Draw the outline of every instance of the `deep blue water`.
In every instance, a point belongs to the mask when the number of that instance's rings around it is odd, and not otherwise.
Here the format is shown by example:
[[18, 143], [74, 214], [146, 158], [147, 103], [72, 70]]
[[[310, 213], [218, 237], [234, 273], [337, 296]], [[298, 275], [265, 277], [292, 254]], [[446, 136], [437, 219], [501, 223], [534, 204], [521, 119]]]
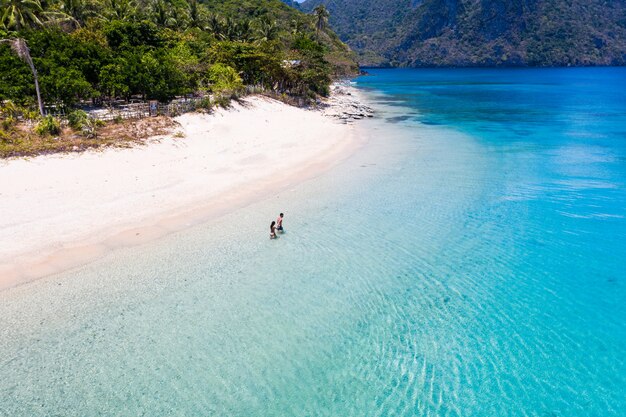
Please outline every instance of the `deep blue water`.
[[[0, 293], [0, 416], [96, 415], [205, 416], [519, 416], [557, 417], [626, 416], [626, 109], [624, 69], [472, 70], [376, 70], [354, 81], [377, 109], [377, 118], [356, 126], [368, 142], [351, 158], [324, 175], [221, 218], [140, 247], [123, 249], [84, 267]], [[287, 233], [271, 243], [267, 238], [266, 222], [284, 210]]]

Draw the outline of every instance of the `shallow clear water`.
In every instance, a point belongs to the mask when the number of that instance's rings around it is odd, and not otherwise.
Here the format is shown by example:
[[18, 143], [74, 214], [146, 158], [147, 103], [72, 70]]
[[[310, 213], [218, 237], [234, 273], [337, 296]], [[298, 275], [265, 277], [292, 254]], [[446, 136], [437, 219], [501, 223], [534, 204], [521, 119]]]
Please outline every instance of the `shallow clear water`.
[[[626, 100], [621, 90], [626, 83], [626, 69], [571, 69], [557, 70], [377, 70], [356, 81], [379, 109], [378, 120], [362, 122], [359, 128], [368, 131], [369, 142], [350, 159], [327, 174], [224, 217], [140, 247], [120, 250], [83, 268], [0, 293], [0, 416], [98, 415], [207, 416], [626, 416]], [[278, 211], [285, 211], [287, 233], [275, 242], [267, 240], [266, 225]]]

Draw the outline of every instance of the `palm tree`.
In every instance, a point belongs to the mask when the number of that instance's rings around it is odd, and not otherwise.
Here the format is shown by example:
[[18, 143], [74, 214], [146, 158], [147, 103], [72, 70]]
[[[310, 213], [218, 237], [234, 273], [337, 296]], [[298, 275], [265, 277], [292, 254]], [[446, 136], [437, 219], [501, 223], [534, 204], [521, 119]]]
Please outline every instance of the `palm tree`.
[[302, 33], [303, 27], [303, 22], [297, 19], [293, 19], [291, 22], [291, 32], [293, 35], [297, 35], [301, 33]]
[[237, 26], [237, 40], [244, 42], [252, 41], [254, 37], [251, 21], [252, 20], [246, 19], [241, 20]]
[[134, 0], [104, 0], [103, 6], [104, 5], [103, 12], [105, 19], [110, 21], [117, 20], [122, 20], [126, 21], [131, 20], [135, 17], [137, 10], [137, 6]]
[[224, 27], [223, 21], [222, 20], [219, 16], [215, 14], [211, 14], [208, 20], [208, 29], [212, 32], [215, 37], [219, 39], [223, 37]]
[[319, 37], [320, 30], [321, 32], [327, 25], [330, 14], [324, 5], [320, 4], [320, 5], [316, 6], [313, 12], [316, 20], [315, 24], [316, 28], [316, 32]]
[[2, 26], [8, 29], [14, 29], [19, 32], [22, 28], [31, 27], [43, 26], [44, 11], [39, 0], [2, 0], [2, 7], [3, 10], [1, 18]]
[[252, 30], [250, 20], [246, 19], [238, 21], [228, 16], [223, 26], [223, 33], [221, 34], [221, 38], [231, 41], [247, 42], [247, 41], [251, 40]]
[[237, 36], [238, 26], [236, 21], [232, 17], [227, 17], [223, 25], [223, 30], [221, 34], [220, 34], [222, 38], [232, 41], [236, 40]]
[[98, 13], [98, 6], [97, 2], [90, 0], [60, 0], [58, 5], [59, 13], [58, 11], [59, 17], [62, 22], [67, 22], [77, 27], [84, 25], [89, 18], [103, 18]]
[[18, 32], [23, 29], [28, 28], [36, 28], [56, 24], [62, 24], [68, 22], [72, 22], [76, 23], [75, 19], [64, 12], [55, 8], [50, 8], [39, 0], [0, 0], [2, 3], [2, 14], [0, 17], [1, 27]]
[[258, 37], [257, 41], [271, 41], [277, 38], [279, 30], [276, 21], [273, 21], [266, 18], [259, 21], [257, 29]]
[[189, 27], [196, 28], [204, 29], [205, 16], [203, 15], [202, 10], [197, 0], [189, 0], [188, 3], [187, 13], [189, 21]]
[[0, 40], [0, 43], [8, 43], [13, 51], [17, 56], [28, 64], [30, 68], [33, 75], [38, 103], [39, 110], [42, 117], [44, 116], [44, 108], [39, 86], [37, 72], [30, 54], [30, 51], [27, 44], [25, 40], [21, 38], [14, 38], [10, 39], [4, 39]]
[[154, 22], [158, 25], [166, 27], [174, 27], [177, 23], [172, 5], [164, 0], [153, 0], [150, 6], [152, 18]]

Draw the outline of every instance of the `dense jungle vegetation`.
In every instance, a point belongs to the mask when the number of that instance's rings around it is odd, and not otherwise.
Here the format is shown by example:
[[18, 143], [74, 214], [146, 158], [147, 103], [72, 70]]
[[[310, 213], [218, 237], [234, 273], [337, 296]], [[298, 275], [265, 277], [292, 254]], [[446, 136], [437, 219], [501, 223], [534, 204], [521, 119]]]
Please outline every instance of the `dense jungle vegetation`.
[[169, 101], [175, 97], [202, 92], [225, 92], [236, 94], [249, 84], [282, 95], [311, 99], [328, 93], [329, 84], [334, 76], [353, 74], [357, 69], [352, 53], [327, 26], [328, 14], [306, 14], [287, 6], [278, 0], [1, 0], [0, 45], [0, 101], [38, 110], [34, 77], [36, 73], [44, 105], [69, 108], [80, 102], [102, 103], [114, 99], [142, 98]]

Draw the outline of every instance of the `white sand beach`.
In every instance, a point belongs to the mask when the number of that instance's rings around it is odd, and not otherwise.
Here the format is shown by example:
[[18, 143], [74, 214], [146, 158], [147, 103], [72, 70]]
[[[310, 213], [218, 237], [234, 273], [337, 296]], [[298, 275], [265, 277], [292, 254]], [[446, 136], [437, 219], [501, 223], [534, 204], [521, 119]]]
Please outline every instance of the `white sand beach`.
[[219, 110], [210, 115], [186, 114], [175, 119], [181, 124], [171, 135], [138, 147], [5, 160], [0, 164], [0, 289], [8, 287], [80, 265], [119, 247], [141, 243], [211, 218], [256, 200], [269, 197], [281, 189], [322, 172], [354, 149], [356, 142], [352, 125], [338, 123], [318, 112], [295, 108], [267, 98], [251, 97], [227, 110]]

